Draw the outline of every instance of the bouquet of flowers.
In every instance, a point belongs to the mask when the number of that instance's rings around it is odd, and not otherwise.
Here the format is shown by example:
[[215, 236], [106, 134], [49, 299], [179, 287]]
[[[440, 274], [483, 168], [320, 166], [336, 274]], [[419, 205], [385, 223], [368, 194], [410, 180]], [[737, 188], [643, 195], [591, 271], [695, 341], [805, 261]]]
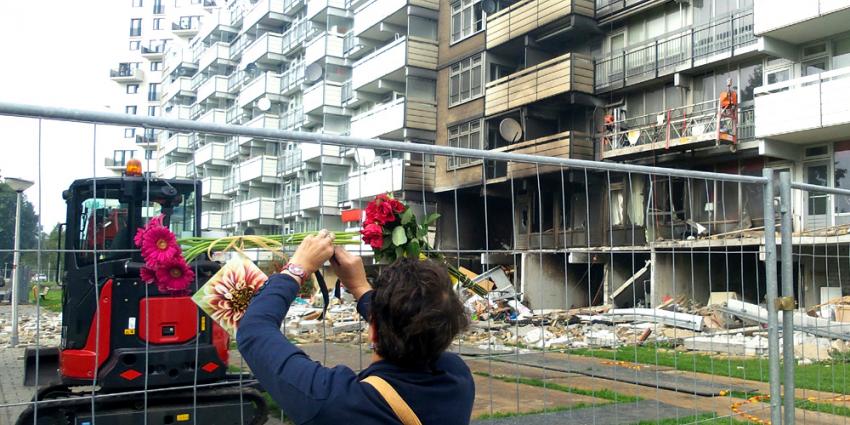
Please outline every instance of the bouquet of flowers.
[[163, 216], [159, 215], [150, 220], [145, 227], [138, 229], [133, 241], [140, 249], [146, 265], [140, 271], [142, 281], [148, 284], [155, 283], [161, 293], [182, 294], [187, 292], [190, 285], [194, 279], [194, 272], [190, 269], [174, 234], [171, 230], [163, 225]]
[[413, 211], [400, 201], [395, 199], [389, 194], [381, 194], [367, 204], [365, 211], [365, 219], [362, 225], [361, 240], [372, 247], [376, 261], [389, 263], [403, 257], [423, 259], [427, 258], [439, 261], [446, 265], [452, 279], [479, 295], [486, 295], [486, 290], [473, 282], [463, 273], [455, 267], [447, 262], [444, 256], [432, 250], [427, 239], [429, 226], [434, 223], [441, 216], [437, 213], [429, 214], [420, 225]]

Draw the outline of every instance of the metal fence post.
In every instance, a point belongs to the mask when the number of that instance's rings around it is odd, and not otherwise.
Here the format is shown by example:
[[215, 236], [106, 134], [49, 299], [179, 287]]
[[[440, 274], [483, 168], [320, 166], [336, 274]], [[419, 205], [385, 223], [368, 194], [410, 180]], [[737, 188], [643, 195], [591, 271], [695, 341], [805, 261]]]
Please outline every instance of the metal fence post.
[[793, 265], [791, 179], [790, 172], [780, 172], [780, 208], [781, 220], [780, 224], [781, 240], [781, 265], [782, 295], [784, 300], [782, 316], [783, 330], [784, 387], [784, 396], [783, 400], [784, 410], [784, 425], [793, 425], [795, 421], [795, 364], [793, 314], [794, 310], [793, 287]]
[[762, 175], [768, 180], [764, 183], [764, 238], [765, 260], [766, 292], [766, 301], [768, 313], [768, 337], [769, 371], [771, 423], [775, 425], [781, 424], [782, 415], [780, 402], [781, 392], [777, 310], [776, 301], [778, 297], [777, 267], [773, 186], [773, 169], [765, 168]]

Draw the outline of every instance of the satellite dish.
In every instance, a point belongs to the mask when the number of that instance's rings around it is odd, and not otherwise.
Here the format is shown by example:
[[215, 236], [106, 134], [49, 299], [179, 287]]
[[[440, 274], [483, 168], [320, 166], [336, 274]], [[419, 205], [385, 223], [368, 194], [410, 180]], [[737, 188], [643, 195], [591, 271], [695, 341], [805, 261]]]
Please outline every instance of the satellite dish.
[[376, 156], [374, 150], [362, 148], [357, 148], [359, 149], [355, 149], [355, 155], [358, 165], [362, 166], [366, 166], [371, 165], [374, 161]]
[[497, 9], [497, 5], [495, 0], [484, 0], [482, 3], [482, 9], [485, 13], [490, 14], [494, 13]]
[[499, 133], [501, 137], [510, 143], [516, 143], [521, 138], [523, 133], [521, 125], [513, 118], [505, 118], [500, 122], [499, 127]]
[[271, 102], [268, 97], [263, 97], [258, 100], [256, 105], [258, 109], [262, 111], [263, 112], [268, 112], [271, 108]]
[[317, 63], [314, 63], [308, 66], [307, 66], [304, 73], [305, 77], [305, 81], [309, 84], [313, 84], [317, 82], [322, 78], [323, 74], [323, 68], [321, 64]]
[[253, 62], [252, 62], [243, 66], [243, 71], [247, 73], [252, 73], [256, 71], [257, 69], [257, 65]]

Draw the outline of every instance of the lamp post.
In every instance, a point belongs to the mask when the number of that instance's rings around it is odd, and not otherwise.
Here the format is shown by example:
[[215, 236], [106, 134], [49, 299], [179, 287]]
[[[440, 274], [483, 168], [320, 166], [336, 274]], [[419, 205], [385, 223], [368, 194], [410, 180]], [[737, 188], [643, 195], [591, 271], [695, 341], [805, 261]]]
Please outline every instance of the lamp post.
[[13, 348], [17, 346], [19, 337], [18, 330], [18, 284], [19, 274], [18, 272], [20, 260], [20, 242], [21, 212], [22, 196], [23, 192], [35, 183], [27, 180], [6, 177], [4, 182], [17, 193], [14, 240], [14, 247], [12, 271], [12, 333], [10, 339], [10, 344]]

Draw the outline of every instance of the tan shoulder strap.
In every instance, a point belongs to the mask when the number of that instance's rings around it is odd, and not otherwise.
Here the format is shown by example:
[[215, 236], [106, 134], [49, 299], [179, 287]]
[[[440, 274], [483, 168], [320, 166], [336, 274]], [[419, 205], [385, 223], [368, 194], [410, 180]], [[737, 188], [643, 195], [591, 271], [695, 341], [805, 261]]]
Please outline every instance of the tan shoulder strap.
[[391, 385], [382, 378], [373, 375], [366, 378], [361, 381], [370, 385], [384, 398], [403, 425], [421, 425], [421, 422], [414, 412]]

